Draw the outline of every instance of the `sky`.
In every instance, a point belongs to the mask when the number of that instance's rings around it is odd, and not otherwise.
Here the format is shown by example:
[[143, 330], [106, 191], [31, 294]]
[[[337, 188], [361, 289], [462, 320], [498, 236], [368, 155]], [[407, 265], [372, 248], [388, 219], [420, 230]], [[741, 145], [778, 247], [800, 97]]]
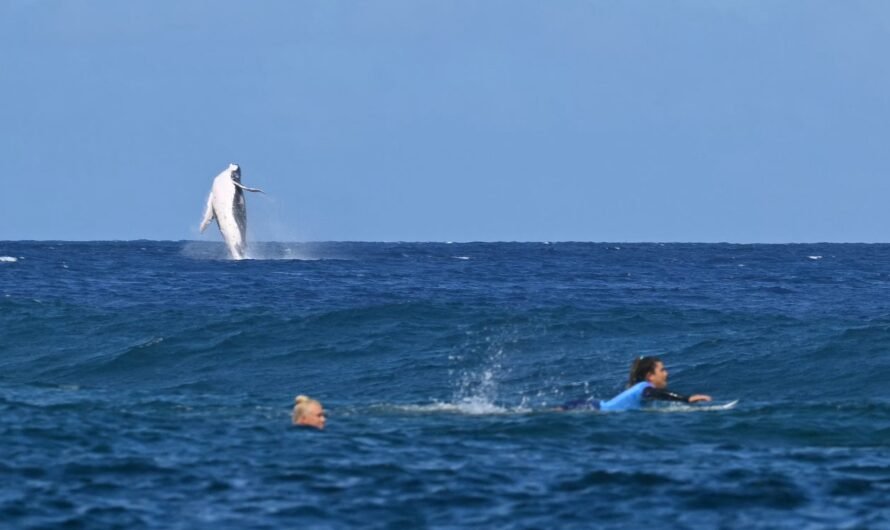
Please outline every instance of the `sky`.
[[0, 0], [0, 159], [3, 163], [0, 240], [220, 240], [216, 227], [200, 235], [198, 228], [213, 178], [232, 161], [241, 165], [243, 182], [268, 193], [248, 195], [249, 238], [268, 241], [544, 241], [776, 243], [780, 242], [890, 242], [890, 1], [824, 0], [537, 0], [292, 0]]

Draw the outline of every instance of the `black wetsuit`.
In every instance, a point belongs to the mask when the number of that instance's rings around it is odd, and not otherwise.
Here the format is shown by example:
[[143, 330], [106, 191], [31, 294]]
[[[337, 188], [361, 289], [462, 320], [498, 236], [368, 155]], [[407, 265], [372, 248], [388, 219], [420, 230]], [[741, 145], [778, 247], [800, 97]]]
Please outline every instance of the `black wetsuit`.
[[642, 396], [644, 400], [657, 400], [666, 401], [689, 402], [689, 396], [682, 395], [664, 388], [660, 389], [655, 387], [648, 387], [643, 392]]

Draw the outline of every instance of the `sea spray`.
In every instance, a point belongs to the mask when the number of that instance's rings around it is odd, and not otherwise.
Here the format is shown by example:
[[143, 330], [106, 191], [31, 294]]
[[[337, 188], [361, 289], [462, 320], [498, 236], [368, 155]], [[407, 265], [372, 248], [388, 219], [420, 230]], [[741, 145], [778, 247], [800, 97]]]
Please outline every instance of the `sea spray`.
[[509, 328], [486, 327], [477, 332], [467, 331], [467, 342], [463, 345], [449, 358], [456, 366], [450, 369], [449, 373], [456, 386], [453, 396], [453, 404], [464, 413], [481, 414], [499, 413], [517, 409], [516, 405], [509, 407], [504, 404], [505, 400], [499, 394], [499, 381], [508, 375], [510, 370], [505, 364], [509, 362], [505, 352], [505, 346], [516, 342], [517, 333], [515, 329]]

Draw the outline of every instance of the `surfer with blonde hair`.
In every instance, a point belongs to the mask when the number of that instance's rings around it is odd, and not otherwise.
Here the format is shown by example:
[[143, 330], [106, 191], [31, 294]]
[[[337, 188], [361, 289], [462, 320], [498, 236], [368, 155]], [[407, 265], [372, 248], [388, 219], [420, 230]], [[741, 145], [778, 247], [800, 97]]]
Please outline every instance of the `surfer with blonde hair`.
[[326, 418], [324, 410], [320, 402], [305, 395], [299, 395], [295, 397], [295, 403], [292, 414], [292, 421], [294, 425], [313, 427], [320, 430], [324, 429]]

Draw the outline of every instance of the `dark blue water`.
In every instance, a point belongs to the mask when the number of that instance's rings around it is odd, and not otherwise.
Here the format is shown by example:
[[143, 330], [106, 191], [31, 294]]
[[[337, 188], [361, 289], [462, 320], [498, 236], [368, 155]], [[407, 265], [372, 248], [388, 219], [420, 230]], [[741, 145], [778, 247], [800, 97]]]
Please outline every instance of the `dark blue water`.
[[[122, 243], [0, 242], [0, 525], [12, 528], [643, 528], [887, 528], [890, 524], [890, 245], [486, 244], [273, 244], [254, 246], [255, 261], [222, 260], [223, 245], [143, 241]], [[669, 369], [671, 388], [741, 402], [728, 411], [644, 411], [608, 414], [551, 412], [548, 408], [578, 396], [609, 397], [620, 390], [634, 355], [660, 354]], [[329, 412], [325, 432], [290, 427], [290, 406], [299, 392], [321, 399]]]

